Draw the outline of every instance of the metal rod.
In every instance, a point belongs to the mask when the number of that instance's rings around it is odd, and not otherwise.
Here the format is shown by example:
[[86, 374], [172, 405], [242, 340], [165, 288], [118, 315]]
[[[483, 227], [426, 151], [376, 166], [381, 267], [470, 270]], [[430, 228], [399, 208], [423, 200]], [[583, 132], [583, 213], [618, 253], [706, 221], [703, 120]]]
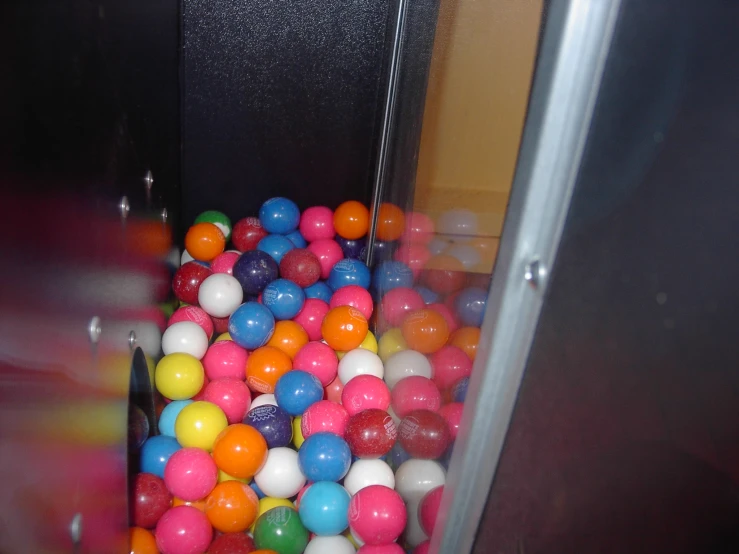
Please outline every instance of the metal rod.
[[394, 128], [395, 108], [397, 98], [403, 40], [406, 25], [408, 0], [399, 0], [390, 61], [389, 72], [379, 149], [373, 188], [370, 223], [367, 248], [367, 265], [371, 266], [374, 255], [374, 244], [379, 216], [379, 209], [387, 180], [387, 173], [389, 162], [389, 150], [390, 142]]

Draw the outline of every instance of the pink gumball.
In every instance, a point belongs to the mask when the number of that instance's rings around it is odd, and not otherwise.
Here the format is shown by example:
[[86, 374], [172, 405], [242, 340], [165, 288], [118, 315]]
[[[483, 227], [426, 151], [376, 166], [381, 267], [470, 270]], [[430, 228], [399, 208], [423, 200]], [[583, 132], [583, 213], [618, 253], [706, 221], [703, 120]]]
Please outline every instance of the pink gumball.
[[293, 368], [302, 370], [312, 374], [319, 379], [325, 388], [336, 378], [338, 369], [338, 359], [336, 353], [327, 345], [321, 342], [313, 341], [302, 347], [295, 356], [293, 360]]
[[427, 305], [426, 308], [435, 310], [443, 316], [446, 322], [449, 329], [450, 334], [459, 328], [459, 323], [452, 311], [446, 305], [438, 303]]
[[381, 485], [371, 485], [360, 490], [351, 499], [348, 512], [350, 528], [360, 540], [369, 545], [382, 545], [391, 543], [397, 539], [405, 528], [407, 517], [405, 505], [399, 494], [392, 489]]
[[349, 415], [344, 407], [340, 404], [327, 400], [322, 400], [311, 405], [303, 414], [301, 418], [301, 431], [305, 439], [316, 433], [329, 432], [344, 437], [345, 430], [349, 419]]
[[321, 264], [321, 279], [328, 279], [331, 270], [336, 263], [344, 258], [343, 252], [337, 241], [330, 239], [318, 239], [308, 245], [307, 249], [318, 257]]
[[434, 222], [428, 215], [418, 212], [406, 213], [405, 224], [405, 229], [400, 241], [407, 243], [415, 243], [428, 244], [434, 236], [435, 228]]
[[246, 371], [246, 363], [248, 356], [247, 351], [233, 341], [227, 340], [213, 343], [208, 349], [203, 359], [203, 365], [207, 376], [212, 380], [224, 378], [231, 378], [244, 380]]
[[331, 309], [343, 305], [351, 306], [359, 310], [368, 321], [371, 317], [373, 312], [373, 302], [371, 294], [365, 289], [357, 285], [349, 285], [339, 289], [333, 293], [329, 304]]
[[426, 540], [419, 544], [412, 552], [412, 554], [429, 554], [430, 550], [430, 540]]
[[344, 386], [337, 374], [336, 378], [328, 385], [329, 386], [324, 387], [325, 393], [325, 398], [333, 402], [341, 403], [341, 400]]
[[306, 209], [301, 215], [299, 227], [300, 232], [306, 241], [310, 243], [319, 240], [333, 239], [335, 235], [333, 220], [333, 211], [327, 207], [323, 206], [317, 206]]
[[357, 552], [357, 554], [405, 554], [405, 550], [401, 546], [396, 543], [387, 543], [389, 544], [377, 545], [365, 545], [361, 547]]
[[241, 423], [249, 409], [251, 404], [251, 395], [250, 390], [243, 380], [231, 378], [220, 378], [210, 382], [205, 391], [204, 396], [204, 400], [215, 404], [221, 408], [226, 416], [229, 424], [237, 423]]
[[464, 404], [460, 402], [454, 402], [441, 407], [439, 413], [443, 416], [447, 423], [451, 434], [452, 440], [456, 439], [458, 434], [464, 409]]
[[198, 509], [191, 506], [182, 505], [169, 509], [161, 518], [157, 524], [155, 532], [157, 547], [162, 554], [195, 554], [205, 552], [210, 544], [212, 537], [212, 527], [206, 515]]
[[200, 326], [205, 332], [209, 340], [211, 339], [214, 331], [213, 323], [210, 316], [201, 308], [194, 306], [184, 306], [177, 309], [170, 318], [167, 324], [168, 327], [178, 322], [187, 321], [193, 322]]
[[433, 372], [433, 379], [440, 390], [447, 389], [460, 379], [464, 377], [468, 377], [472, 371], [472, 360], [467, 356], [465, 352], [456, 346], [446, 345], [431, 355], [430, 360]]
[[381, 301], [381, 308], [384, 318], [391, 326], [400, 327], [406, 315], [410, 312], [420, 310], [426, 307], [424, 301], [418, 292], [411, 288], [401, 287], [396, 287], [385, 294]]
[[403, 243], [395, 252], [393, 257], [396, 261], [400, 261], [406, 264], [411, 270], [415, 279], [418, 279], [423, 269], [428, 261], [431, 257], [431, 253], [424, 244], [410, 243]]
[[304, 305], [301, 310], [292, 320], [298, 323], [303, 327], [311, 341], [316, 341], [321, 340], [322, 336], [321, 331], [321, 326], [323, 319], [330, 309], [328, 303], [322, 300], [313, 298], [305, 299]]
[[375, 408], [385, 411], [389, 408], [391, 400], [391, 393], [385, 382], [381, 379], [373, 375], [367, 374], [363, 374], [355, 377], [345, 384], [341, 395], [342, 403], [350, 417], [364, 410]]
[[169, 459], [165, 467], [164, 476], [165, 485], [172, 495], [187, 501], [196, 501], [205, 498], [213, 489], [217, 482], [218, 471], [215, 463], [209, 453], [199, 448], [191, 447], [186, 447], [175, 452]]
[[215, 273], [225, 273], [233, 276], [233, 267], [240, 255], [240, 252], [227, 251], [220, 254], [211, 262], [210, 269]]
[[441, 408], [441, 395], [439, 390], [432, 380], [425, 377], [416, 375], [404, 378], [398, 381], [392, 391], [392, 400], [391, 404], [394, 412], [400, 418], [402, 418], [413, 410], [428, 410], [436, 412]]
[[444, 490], [444, 486], [439, 486], [426, 493], [419, 504], [418, 513], [419, 522], [424, 532], [429, 536], [433, 535], [434, 527], [436, 522], [441, 501]]

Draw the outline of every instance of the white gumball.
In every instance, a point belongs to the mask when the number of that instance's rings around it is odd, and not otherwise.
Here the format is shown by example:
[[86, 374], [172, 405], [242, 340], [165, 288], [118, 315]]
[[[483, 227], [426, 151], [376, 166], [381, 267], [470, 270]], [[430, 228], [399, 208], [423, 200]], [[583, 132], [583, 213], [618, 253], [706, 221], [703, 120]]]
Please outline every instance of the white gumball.
[[198, 292], [198, 301], [202, 309], [211, 316], [219, 318], [224, 318], [229, 316], [241, 305], [243, 298], [243, 290], [238, 280], [232, 276], [226, 273], [216, 273], [207, 277], [202, 283]]
[[345, 385], [353, 378], [359, 375], [367, 374], [375, 376], [382, 379], [384, 375], [384, 369], [382, 361], [378, 355], [368, 350], [359, 348], [349, 351], [343, 356], [338, 366], [338, 375], [341, 382]]
[[396, 490], [406, 503], [414, 501], [419, 501], [426, 493], [435, 488], [445, 484], [446, 473], [444, 469], [438, 462], [432, 460], [410, 459], [401, 464], [398, 468], [395, 474]]
[[436, 255], [440, 254], [450, 245], [450, 241], [442, 237], [436, 236], [428, 243], [427, 247], [431, 255]]
[[355, 554], [356, 550], [350, 541], [346, 537], [339, 535], [334, 536], [316, 536], [309, 542], [303, 554]]
[[405, 540], [410, 546], [415, 548], [419, 544], [429, 538], [421, 527], [418, 515], [419, 507], [421, 499], [414, 499], [406, 503], [407, 518], [407, 522], [404, 534]]
[[257, 407], [265, 405], [272, 405], [277, 406], [275, 395], [271, 393], [265, 393], [258, 396], [252, 401], [250, 407], [250, 411]]
[[306, 482], [306, 478], [299, 469], [297, 452], [287, 447], [279, 447], [268, 450], [267, 459], [263, 467], [254, 477], [256, 484], [265, 495], [276, 498], [290, 498], [297, 495]]
[[433, 373], [432, 367], [427, 357], [422, 353], [412, 350], [405, 350], [394, 354], [387, 359], [384, 370], [384, 377], [387, 384], [390, 389], [394, 388], [397, 383], [404, 378], [417, 375], [432, 379]]
[[474, 246], [463, 244], [453, 244], [443, 253], [453, 257], [460, 261], [466, 271], [470, 271], [480, 263], [482, 258], [479, 251]]
[[437, 233], [441, 234], [460, 235], [473, 236], [478, 234], [477, 216], [474, 212], [464, 209], [452, 209], [441, 214], [437, 221], [436, 229]]
[[395, 477], [393, 471], [387, 463], [379, 459], [359, 459], [353, 463], [344, 479], [344, 486], [351, 495], [355, 495], [359, 490], [372, 485], [380, 485], [394, 489], [395, 487]]
[[203, 358], [208, 348], [208, 337], [203, 328], [191, 321], [182, 321], [173, 324], [166, 329], [162, 337], [162, 350], [165, 355], [176, 353], [184, 353], [189, 354], [199, 359]]

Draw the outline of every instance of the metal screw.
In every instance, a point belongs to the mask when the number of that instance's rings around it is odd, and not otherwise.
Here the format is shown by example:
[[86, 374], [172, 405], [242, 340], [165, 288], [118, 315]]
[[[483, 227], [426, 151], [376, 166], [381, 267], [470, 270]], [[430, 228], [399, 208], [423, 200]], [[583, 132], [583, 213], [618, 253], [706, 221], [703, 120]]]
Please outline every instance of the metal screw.
[[70, 537], [74, 546], [77, 547], [80, 545], [82, 537], [82, 514], [78, 512], [73, 517], [69, 525], [69, 531]]
[[130, 211], [130, 204], [127, 196], [123, 196], [120, 200], [118, 205], [120, 214], [123, 219], [125, 219]]
[[97, 316], [93, 316], [88, 324], [88, 333], [91, 344], [96, 345], [99, 341], [101, 334], [101, 319]]
[[533, 259], [525, 265], [524, 278], [533, 289], [539, 289], [546, 275], [546, 269], [539, 259]]
[[132, 330], [129, 335], [128, 339], [128, 343], [130, 348], [133, 352], [134, 348], [135, 350], [137, 338], [135, 332]]
[[160, 213], [161, 218], [163, 223], [166, 223], [168, 218], [168, 212], [166, 208], [163, 208]]
[[144, 177], [144, 179], [145, 185], [147, 190], [151, 190], [154, 181], [152, 172], [148, 169]]

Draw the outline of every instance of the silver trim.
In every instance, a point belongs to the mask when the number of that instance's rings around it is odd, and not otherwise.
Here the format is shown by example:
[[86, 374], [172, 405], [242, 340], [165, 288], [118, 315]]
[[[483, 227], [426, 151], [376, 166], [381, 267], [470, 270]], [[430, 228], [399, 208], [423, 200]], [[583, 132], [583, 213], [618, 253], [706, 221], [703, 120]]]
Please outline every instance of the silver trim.
[[552, 2], [549, 9], [512, 194], [489, 298], [475, 370], [472, 376], [460, 433], [452, 459], [437, 526], [431, 545], [431, 553], [471, 553], [502, 449], [533, 339], [548, 279], [539, 279], [538, 286], [532, 287], [524, 277], [526, 265], [537, 259], [541, 268], [552, 268], [556, 255], [589, 128], [593, 110], [620, 5], [620, 0], [571, 0], [566, 2]]

